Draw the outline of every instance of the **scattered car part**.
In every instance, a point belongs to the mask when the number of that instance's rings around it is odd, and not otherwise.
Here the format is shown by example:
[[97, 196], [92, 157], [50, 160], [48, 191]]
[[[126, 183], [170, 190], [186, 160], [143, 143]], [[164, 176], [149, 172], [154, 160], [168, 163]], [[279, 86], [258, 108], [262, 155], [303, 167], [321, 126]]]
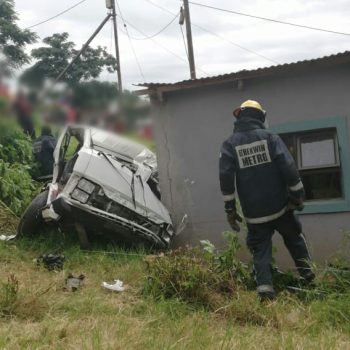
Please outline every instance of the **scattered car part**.
[[13, 234], [15, 232], [17, 227], [18, 227], [19, 219], [13, 211], [4, 203], [0, 200], [0, 224], [1, 230], [0, 241], [9, 241], [13, 240], [16, 236], [17, 235]]
[[87, 236], [91, 232], [95, 234], [109, 235], [121, 242], [136, 244], [140, 243], [160, 248], [168, 248], [174, 235], [174, 231], [169, 213], [161, 201], [158, 185], [158, 174], [156, 158], [153, 152], [143, 146], [128, 139], [110, 132], [91, 127], [76, 125], [70, 125], [65, 128], [58, 141], [54, 153], [55, 163], [52, 182], [47, 187], [29, 206], [23, 216], [18, 228], [18, 235], [33, 234], [44, 224], [50, 222], [65, 224], [79, 225], [80, 237], [85, 237], [88, 244]]
[[65, 259], [66, 258], [62, 255], [48, 254], [44, 254], [39, 257], [36, 261], [38, 265], [42, 265], [47, 269], [50, 271], [57, 270], [62, 270]]
[[16, 235], [0, 235], [0, 241], [9, 241], [14, 239], [15, 237], [16, 239]]
[[102, 282], [102, 284], [101, 286], [107, 289], [114, 291], [121, 292], [125, 290], [125, 286], [124, 288], [123, 283], [121, 280], [118, 279], [113, 281], [115, 282], [114, 284], [110, 284], [106, 282]]
[[82, 274], [77, 277], [76, 277], [71, 274], [70, 273], [66, 279], [65, 284], [67, 290], [75, 292], [76, 291], [84, 285], [84, 283], [85, 275]]

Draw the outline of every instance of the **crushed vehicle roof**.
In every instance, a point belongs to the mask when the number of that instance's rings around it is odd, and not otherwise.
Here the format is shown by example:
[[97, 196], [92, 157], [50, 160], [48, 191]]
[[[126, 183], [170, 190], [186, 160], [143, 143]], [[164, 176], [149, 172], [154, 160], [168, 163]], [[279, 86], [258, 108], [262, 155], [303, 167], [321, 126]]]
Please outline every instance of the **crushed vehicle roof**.
[[132, 159], [136, 157], [145, 150], [149, 151], [150, 155], [155, 155], [148, 148], [141, 144], [131, 140], [125, 137], [100, 129], [91, 127], [91, 136], [93, 145], [99, 147], [118, 153], [122, 154]]

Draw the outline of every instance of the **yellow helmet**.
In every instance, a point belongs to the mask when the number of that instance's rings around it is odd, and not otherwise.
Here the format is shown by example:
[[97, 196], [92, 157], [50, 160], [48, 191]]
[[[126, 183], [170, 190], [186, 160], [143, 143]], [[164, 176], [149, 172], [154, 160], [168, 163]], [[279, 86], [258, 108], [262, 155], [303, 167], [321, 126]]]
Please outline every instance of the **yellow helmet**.
[[240, 113], [240, 112], [246, 108], [254, 108], [259, 110], [265, 115], [266, 115], [266, 111], [264, 110], [259, 102], [252, 100], [246, 100], [246, 101], [242, 103], [240, 107], [236, 108], [233, 112], [233, 114], [237, 119]]

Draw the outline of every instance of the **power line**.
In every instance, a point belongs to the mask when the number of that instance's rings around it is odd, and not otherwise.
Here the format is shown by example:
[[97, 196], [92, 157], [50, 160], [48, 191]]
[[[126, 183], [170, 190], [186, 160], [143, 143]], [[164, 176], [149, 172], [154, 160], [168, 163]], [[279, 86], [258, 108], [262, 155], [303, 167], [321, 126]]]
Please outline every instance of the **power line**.
[[235, 11], [216, 7], [199, 3], [191, 1], [190, 2], [191, 4], [215, 10], [234, 14], [247, 17], [259, 19], [271, 22], [276, 23], [292, 26], [319, 31], [340, 35], [350, 36], [350, 33], [340, 32], [327, 29], [303, 25], [294, 23], [277, 20], [273, 19], [249, 14]]
[[180, 24], [180, 28], [183, 40], [185, 50], [188, 60], [189, 58], [188, 51], [187, 49], [185, 37], [184, 35], [182, 26]]
[[128, 37], [129, 43], [130, 46], [132, 51], [137, 65], [141, 76], [144, 82], [146, 80], [144, 75], [143, 72], [141, 65], [137, 56], [136, 51], [134, 47], [128, 31], [127, 25], [126, 24], [118, 1], [116, 1], [117, 6], [120, 14], [120, 16], [124, 24], [125, 30]]
[[248, 48], [242, 46], [222, 36], [203, 27], [192, 22], [193, 25], [202, 30], [223, 40], [243, 50], [253, 54], [262, 58], [275, 64], [281, 64], [281, 63], [277, 61], [259, 53], [255, 51]]
[[[165, 46], [156, 41], [152, 38], [149, 39], [157, 45], [161, 47], [166, 51], [175, 57], [176, 57], [187, 64], [188, 64], [188, 61]], [[136, 27], [128, 21], [124, 19], [125, 23], [126, 23], [135, 30], [139, 33], [145, 36], [148, 36], [145, 33]], [[209, 75], [209, 73], [200, 68], [198, 68], [200, 71], [206, 75]]]
[[[169, 49], [156, 41], [152, 38], [153, 39], [149, 39], [157, 45], [161, 47], [168, 52], [179, 59], [187, 63], [187, 61], [180, 56]], [[147, 35], [145, 33], [137, 28], [129, 22], [125, 20], [128, 25], [138, 32], [143, 35]], [[124, 32], [125, 34], [127, 33], [125, 32]]]
[[77, 3], [57, 14], [40, 22], [30, 26], [24, 29], [30, 29], [32, 28], [48, 22], [56, 18], [69, 11], [83, 3], [88, 0], [82, 0]]
[[[178, 58], [187, 63], [189, 63], [187, 61], [180, 56], [175, 53], [164, 46], [155, 41], [153, 38], [148, 36], [142, 31], [137, 28], [129, 22], [125, 20], [125, 19], [122, 15], [118, 2], [117, 1], [118, 8], [120, 12], [121, 17], [124, 23], [126, 34], [130, 41], [130, 36], [127, 28], [126, 23], [129, 25], [137, 31], [146, 37], [151, 40], [157, 45], [161, 47], [168, 52]], [[175, 16], [169, 24], [160, 31], [162, 31], [168, 27], [178, 16], [179, 14], [176, 15], [176, 17], [174, 13], [173, 15]], [[210, 75], [202, 69], [200, 68], [198, 68], [200, 71], [206, 75]]]
[[161, 29], [159, 31], [152, 35], [144, 37], [145, 38], [132, 38], [135, 40], [146, 40], [151, 39], [157, 36], [167, 29], [176, 19], [177, 17], [178, 19], [179, 14], [176, 14], [172, 20]]
[[151, 35], [146, 35], [145, 33], [146, 36], [141, 38], [137, 37], [135, 37], [129, 34], [132, 39], [135, 40], [145, 40], [152, 39], [160, 34], [170, 26], [175, 20], [179, 15], [180, 14], [174, 14], [175, 17], [161, 29], [155, 33]]
[[[275, 64], [280, 64], [279, 62], [257, 52], [251, 49], [249, 49], [230, 40], [224, 37], [197, 24], [192, 21], [192, 25], [200, 29], [229, 43], [232, 45], [237, 47], [243, 50], [253, 54], [262, 58]], [[145, 0], [145, 1], [162, 10], [170, 14], [174, 15], [174, 13], [163, 7], [155, 3], [154, 3], [150, 0]]]
[[137, 56], [136, 51], [132, 42], [131, 38], [130, 38], [128, 30], [126, 24], [125, 26], [124, 24], [125, 28], [129, 41], [129, 43], [131, 48], [136, 62], [141, 76], [144, 82], [146, 80], [142, 69], [141, 66], [140, 62]]

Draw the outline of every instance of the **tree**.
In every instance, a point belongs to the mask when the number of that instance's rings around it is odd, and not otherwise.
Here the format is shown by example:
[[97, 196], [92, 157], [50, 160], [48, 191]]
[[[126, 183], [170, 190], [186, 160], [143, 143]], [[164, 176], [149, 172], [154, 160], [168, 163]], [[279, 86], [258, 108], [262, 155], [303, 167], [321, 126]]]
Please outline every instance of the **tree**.
[[2, 57], [0, 58], [1, 62], [0, 63], [3, 67], [7, 66], [7, 69], [2, 68], [2, 74], [8, 74], [13, 70], [18, 68], [25, 64], [30, 62], [30, 56], [25, 51], [25, 45], [36, 42], [37, 37], [36, 34], [27, 29], [22, 29], [15, 23], [19, 20], [16, 12], [15, 12], [13, 0], [0, 0], [0, 52]]
[[82, 82], [76, 85], [74, 91], [74, 97], [73, 102], [77, 107], [85, 109], [104, 108], [112, 101], [115, 101], [118, 95], [117, 88], [117, 84], [112, 82], [104, 81], [93, 80], [86, 82]]
[[[41, 86], [45, 78], [55, 79], [59, 74], [78, 53], [74, 43], [68, 40], [69, 34], [65, 32], [63, 33], [57, 33], [43, 39], [44, 46], [32, 50], [31, 55], [37, 62], [25, 71], [22, 76], [22, 80], [27, 83], [36, 86]], [[116, 61], [113, 56], [107, 53], [105, 48], [99, 46], [95, 48], [88, 47], [80, 57], [70, 68], [62, 79], [70, 85], [74, 87], [82, 80], [87, 80], [93, 78], [97, 78], [105, 68], [110, 72], [116, 71]]]

